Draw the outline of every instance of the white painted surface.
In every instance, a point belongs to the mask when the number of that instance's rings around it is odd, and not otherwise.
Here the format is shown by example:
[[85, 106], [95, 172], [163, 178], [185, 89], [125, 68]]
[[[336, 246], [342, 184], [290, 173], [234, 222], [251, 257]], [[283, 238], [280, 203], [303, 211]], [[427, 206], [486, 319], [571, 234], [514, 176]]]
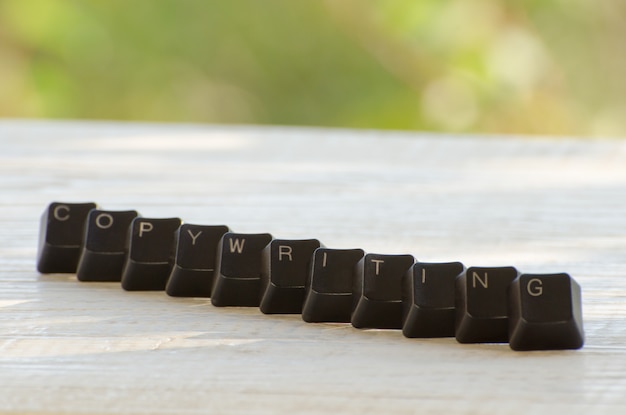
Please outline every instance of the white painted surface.
[[[626, 141], [535, 138], [450, 136], [346, 130], [107, 123], [61, 123], [0, 120], [0, 324], [0, 413], [99, 413], [225, 413], [248, 414], [299, 413], [476, 413], [521, 414], [544, 413], [625, 413], [626, 402]], [[229, 225], [236, 232], [269, 232], [276, 238], [316, 238], [330, 248], [360, 248], [373, 253], [409, 253], [424, 261], [462, 261], [468, 266], [512, 265], [526, 272], [568, 272], [582, 285], [586, 344], [580, 351], [518, 353], [503, 345], [460, 345], [453, 339], [406, 339], [397, 330], [357, 330], [343, 324], [308, 324], [296, 316], [265, 316], [256, 309], [212, 307], [209, 300], [172, 298], [161, 292], [125, 292], [115, 283], [78, 283], [74, 275], [39, 275], [34, 268], [40, 215], [51, 201], [96, 201], [104, 209], [137, 209], [144, 217], [180, 217], [188, 223]]]

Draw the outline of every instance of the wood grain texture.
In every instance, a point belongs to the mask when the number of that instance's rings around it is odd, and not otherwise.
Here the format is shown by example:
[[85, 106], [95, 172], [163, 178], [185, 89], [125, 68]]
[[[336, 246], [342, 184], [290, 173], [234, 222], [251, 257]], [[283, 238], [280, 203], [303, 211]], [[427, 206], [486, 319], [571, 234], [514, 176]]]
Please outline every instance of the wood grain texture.
[[[623, 413], [626, 408], [626, 141], [608, 140], [459, 136], [327, 129], [21, 121], [0, 120], [0, 372], [0, 413], [138, 414], [195, 413], [267, 414], [282, 413], [445, 413], [450, 414]], [[298, 316], [267, 316], [252, 308], [215, 308], [208, 300], [172, 298], [161, 292], [124, 292], [117, 283], [79, 283], [73, 275], [40, 275], [34, 270], [40, 214], [51, 201], [96, 201], [104, 209], [137, 209], [145, 218], [178, 216], [188, 223], [228, 225], [237, 232], [269, 232], [277, 238], [316, 238], [330, 248], [360, 248], [373, 253], [409, 253], [424, 261], [462, 261], [467, 266], [513, 265], [526, 272], [569, 272], [582, 286], [586, 345], [581, 351], [515, 353], [506, 345], [460, 345], [453, 339], [405, 339], [398, 330], [356, 330], [345, 324], [308, 324]]]

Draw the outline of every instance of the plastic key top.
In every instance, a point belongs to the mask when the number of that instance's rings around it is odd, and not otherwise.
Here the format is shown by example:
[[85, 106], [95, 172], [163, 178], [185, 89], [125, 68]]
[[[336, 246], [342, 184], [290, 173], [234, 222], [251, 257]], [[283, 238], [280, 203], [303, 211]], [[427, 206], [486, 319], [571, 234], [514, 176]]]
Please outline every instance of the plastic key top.
[[310, 270], [305, 287], [305, 298], [302, 313], [303, 320], [307, 322], [350, 322], [353, 303], [353, 281], [354, 269], [359, 260], [363, 257], [364, 251], [360, 249], [339, 249], [319, 248], [314, 251]]
[[243, 306], [258, 307], [260, 303], [261, 285], [262, 253], [267, 244], [272, 240], [272, 236], [266, 233], [258, 234], [229, 233], [224, 234], [218, 246], [216, 269], [211, 297], [212, 304], [216, 306]]
[[261, 295], [260, 310], [266, 314], [301, 314], [305, 295], [305, 285], [314, 251], [322, 245], [316, 238], [306, 240], [273, 240], [265, 248], [263, 252], [261, 280]]
[[583, 347], [584, 339], [582, 312], [581, 289], [577, 282], [569, 275], [565, 273], [558, 274], [523, 274], [513, 281], [509, 290], [509, 306], [510, 310], [509, 325], [509, 345], [514, 350], [541, 350], [564, 349], [577, 349]]
[[67, 203], [53, 202], [46, 209], [41, 216], [37, 263], [37, 270], [41, 273], [76, 273], [84, 237], [84, 225], [89, 211], [96, 208], [96, 203]]
[[405, 274], [414, 263], [414, 258], [410, 255], [391, 255], [367, 254], [357, 264], [355, 270], [353, 296], [354, 294], [354, 308], [352, 313], [351, 322], [354, 327], [359, 328], [401, 329], [403, 313], [402, 294], [402, 280]]
[[121, 281], [122, 273], [126, 256], [128, 229], [133, 219], [139, 215], [135, 210], [125, 211], [109, 211], [94, 209], [89, 212], [85, 225], [85, 236], [82, 251], [76, 273], [79, 281], [110, 281], [117, 282]]
[[508, 341], [508, 296], [507, 291], [510, 284], [519, 274], [514, 267], [470, 267], [456, 279], [456, 318], [455, 322], [456, 338], [460, 343], [500, 343]]
[[174, 233], [181, 224], [181, 220], [177, 218], [168, 218], [158, 219], [137, 217], [131, 223], [128, 242], [129, 247], [121, 282], [124, 289], [130, 291], [157, 291], [164, 290], [171, 271], [173, 256]]
[[212, 288], [215, 268], [217, 247], [223, 235], [230, 230], [227, 226], [212, 226], [184, 224], [175, 232], [176, 252], [172, 270], [166, 286], [166, 293], [171, 296], [190, 297], [210, 297]]
[[465, 268], [461, 262], [437, 263], [425, 263], [417, 262], [407, 272], [403, 281], [403, 335], [410, 338], [455, 337], [455, 285], [456, 277], [463, 272]]

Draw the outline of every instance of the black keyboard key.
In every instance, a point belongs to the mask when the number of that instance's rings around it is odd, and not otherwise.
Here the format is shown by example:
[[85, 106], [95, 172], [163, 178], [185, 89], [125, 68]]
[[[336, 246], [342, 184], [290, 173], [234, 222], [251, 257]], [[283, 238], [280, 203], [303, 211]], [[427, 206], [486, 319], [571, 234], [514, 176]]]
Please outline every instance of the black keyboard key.
[[514, 350], [542, 350], [565, 349], [578, 349], [583, 346], [584, 338], [582, 311], [581, 289], [577, 282], [566, 273], [558, 274], [523, 274], [512, 283], [509, 292], [509, 305], [510, 309], [509, 324], [509, 345]]
[[212, 226], [184, 224], [175, 232], [176, 252], [172, 270], [166, 286], [166, 293], [171, 296], [188, 297], [210, 297], [212, 288], [216, 261], [216, 253], [218, 245], [223, 235], [229, 231], [228, 226]]
[[262, 264], [262, 251], [272, 239], [271, 235], [266, 233], [258, 234], [226, 233], [218, 245], [216, 270], [211, 298], [212, 304], [216, 306], [243, 306], [258, 307], [260, 303], [260, 283]]
[[410, 255], [391, 255], [367, 254], [357, 263], [355, 271], [353, 292], [355, 305], [352, 314], [351, 322], [354, 327], [359, 328], [401, 329], [403, 313], [402, 292], [402, 280], [405, 274], [414, 263], [414, 258]]
[[85, 226], [85, 239], [76, 273], [79, 281], [121, 281], [126, 255], [128, 232], [131, 221], [139, 215], [136, 211], [109, 211], [94, 209], [88, 215]]
[[405, 337], [412, 338], [455, 337], [455, 280], [465, 269], [462, 263], [458, 262], [442, 263], [424, 263], [418, 262], [406, 272], [403, 282], [403, 302], [404, 314], [402, 330]]
[[500, 343], [508, 341], [508, 288], [511, 283], [519, 274], [514, 267], [470, 267], [456, 279], [456, 339], [461, 343]]
[[317, 239], [301, 240], [281, 240], [272, 240], [265, 248], [263, 252], [261, 280], [261, 295], [260, 310], [266, 314], [301, 314], [305, 295], [305, 285], [314, 251], [321, 246]]
[[121, 282], [124, 289], [130, 291], [159, 291], [164, 290], [171, 271], [173, 260], [174, 242], [175, 232], [181, 224], [181, 220], [177, 218], [168, 218], [158, 219], [137, 217], [131, 222], [128, 255], [126, 260]]
[[76, 273], [84, 237], [84, 225], [89, 211], [97, 207], [95, 203], [67, 203], [53, 202], [46, 209], [41, 216], [39, 241], [37, 259], [37, 270], [41, 273]]
[[302, 311], [302, 319], [307, 322], [350, 322], [353, 303], [353, 279], [355, 266], [364, 255], [364, 251], [360, 249], [339, 249], [319, 248], [314, 251], [310, 270], [305, 287], [305, 299]]

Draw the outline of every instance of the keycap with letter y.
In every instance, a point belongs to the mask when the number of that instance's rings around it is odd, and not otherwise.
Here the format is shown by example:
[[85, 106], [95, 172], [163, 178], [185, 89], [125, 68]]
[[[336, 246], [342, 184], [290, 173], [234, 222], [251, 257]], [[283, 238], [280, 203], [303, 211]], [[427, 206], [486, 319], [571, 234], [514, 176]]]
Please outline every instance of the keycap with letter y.
[[224, 234], [218, 246], [216, 268], [211, 296], [211, 304], [221, 307], [228, 306], [239, 306], [258, 307], [260, 303], [262, 256], [263, 250], [272, 239], [272, 235], [267, 233], [255, 234], [249, 234], [228, 232]]
[[582, 347], [584, 342], [582, 311], [581, 289], [577, 282], [569, 275], [565, 273], [558, 274], [523, 274], [513, 281], [509, 290], [509, 345], [514, 350], [541, 350], [564, 349], [577, 349]]
[[510, 284], [519, 275], [515, 267], [470, 267], [456, 279], [456, 317], [455, 321], [456, 339], [461, 343], [503, 343], [508, 341], [508, 289]]
[[210, 297], [212, 288], [215, 268], [217, 247], [223, 235], [230, 230], [227, 226], [219, 225], [215, 226], [184, 224], [175, 232], [175, 256], [172, 270], [166, 286], [166, 293], [171, 296], [186, 297]]

